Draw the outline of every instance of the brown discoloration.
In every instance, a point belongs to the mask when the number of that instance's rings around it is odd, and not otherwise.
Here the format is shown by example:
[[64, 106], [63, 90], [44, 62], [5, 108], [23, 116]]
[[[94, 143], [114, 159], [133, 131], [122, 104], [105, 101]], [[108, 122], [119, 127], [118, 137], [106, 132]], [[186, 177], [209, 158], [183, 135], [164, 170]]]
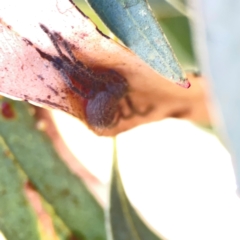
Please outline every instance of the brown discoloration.
[[7, 119], [11, 119], [15, 117], [15, 112], [13, 107], [10, 103], [6, 102], [2, 102], [1, 105], [1, 113], [3, 117]]

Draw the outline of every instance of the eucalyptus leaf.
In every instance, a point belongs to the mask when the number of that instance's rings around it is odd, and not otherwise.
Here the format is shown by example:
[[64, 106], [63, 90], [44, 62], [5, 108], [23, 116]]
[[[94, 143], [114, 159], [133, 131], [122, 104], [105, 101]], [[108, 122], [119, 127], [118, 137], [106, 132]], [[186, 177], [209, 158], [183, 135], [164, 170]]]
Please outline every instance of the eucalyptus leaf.
[[101, 0], [88, 0], [89, 3], [99, 16], [115, 35], [122, 40], [125, 45], [127, 46], [159, 73], [170, 80], [177, 83], [182, 83], [186, 77], [169, 44], [158, 23], [154, 17], [148, 3], [144, 0], [113, 0], [109, 1]]
[[15, 102], [10, 100], [0, 99], [0, 107], [7, 103], [11, 106], [9, 111], [15, 116], [10, 119], [3, 116], [5, 115], [0, 116], [0, 133], [4, 138], [12, 153], [16, 156], [19, 163], [22, 168], [36, 188], [53, 207], [56, 213], [70, 229], [73, 235], [80, 239], [91, 240], [105, 240], [104, 214], [102, 209], [83, 183], [78, 177], [71, 173], [67, 167], [62, 161], [55, 151], [50, 140], [44, 133], [36, 129], [36, 122], [34, 118], [31, 114], [31, 108], [29, 104], [21, 102]]
[[[0, 229], [8, 240], [24, 240], [28, 239], [35, 240], [39, 240], [41, 239], [38, 227], [38, 223], [37, 218], [32, 209], [25, 195], [24, 189], [24, 185], [26, 178], [22, 173], [20, 169], [17, 165], [15, 161], [16, 161], [10, 150], [5, 142], [3, 137], [0, 136], [0, 202]], [[5, 127], [1, 123], [1, 128]]]
[[110, 191], [110, 205], [109, 212], [107, 212], [107, 217], [108, 231], [109, 229], [108, 235], [109, 239], [118, 240], [124, 240], [128, 239], [135, 240], [163, 240], [163, 237], [159, 237], [152, 231], [149, 228], [140, 218], [134, 209], [131, 205], [128, 199], [124, 190], [120, 175], [118, 168], [117, 158], [116, 143], [115, 141], [115, 147], [114, 152], [112, 172]]

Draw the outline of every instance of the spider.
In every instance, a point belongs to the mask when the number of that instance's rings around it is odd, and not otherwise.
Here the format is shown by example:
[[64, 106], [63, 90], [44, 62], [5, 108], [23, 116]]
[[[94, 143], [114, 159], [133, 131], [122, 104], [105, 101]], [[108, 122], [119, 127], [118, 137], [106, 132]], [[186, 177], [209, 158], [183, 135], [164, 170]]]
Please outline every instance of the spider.
[[[144, 115], [150, 111], [150, 108], [142, 112], [135, 109], [130, 98], [127, 94], [128, 90], [128, 85], [126, 79], [113, 70], [109, 69], [101, 73], [95, 71], [83, 64], [80, 60], [76, 59], [71, 49], [72, 45], [62, 38], [60, 34], [55, 32], [51, 32], [46, 26], [40, 24], [41, 29], [48, 35], [58, 54], [58, 56], [53, 56], [43, 52], [37, 48], [36, 49], [42, 57], [50, 61], [55, 69], [59, 71], [65, 84], [74, 92], [87, 100], [86, 109], [85, 108], [86, 120], [90, 126], [100, 129], [109, 128], [115, 126], [118, 122], [120, 118], [129, 118], [135, 114]], [[119, 103], [122, 98], [126, 98], [126, 102], [130, 110], [130, 114], [124, 115]], [[78, 82], [81, 87], [77, 88], [73, 83], [74, 81]], [[69, 55], [67, 56], [62, 52], [61, 48]], [[114, 116], [118, 113], [117, 117]]]

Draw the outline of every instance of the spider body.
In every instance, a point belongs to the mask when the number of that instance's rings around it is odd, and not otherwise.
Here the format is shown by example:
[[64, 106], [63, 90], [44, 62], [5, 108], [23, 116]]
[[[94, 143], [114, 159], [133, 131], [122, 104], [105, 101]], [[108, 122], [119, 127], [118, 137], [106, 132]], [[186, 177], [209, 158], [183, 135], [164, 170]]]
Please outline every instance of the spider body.
[[[95, 128], [102, 129], [114, 126], [120, 118], [129, 118], [135, 113], [140, 115], [144, 115], [149, 112], [152, 108], [148, 108], [146, 111], [142, 112], [137, 111], [133, 106], [130, 98], [127, 94], [128, 90], [128, 85], [126, 79], [113, 70], [108, 69], [100, 73], [93, 70], [76, 59], [71, 49], [72, 45], [62, 38], [60, 34], [55, 32], [50, 32], [45, 25], [40, 24], [41, 29], [47, 34], [54, 46], [58, 54], [55, 56], [50, 55], [37, 48], [36, 49], [42, 57], [51, 62], [55, 69], [59, 71], [65, 83], [70, 89], [83, 98], [86, 99], [86, 104], [85, 113], [88, 124]], [[119, 101], [124, 97], [132, 113], [126, 117], [119, 106]], [[74, 82], [80, 84], [80, 87], [76, 87]], [[68, 56], [63, 53], [61, 49], [68, 54]]]
[[[117, 112], [119, 100], [126, 95], [128, 88], [126, 80], [118, 73], [112, 70], [108, 70], [101, 73], [96, 72], [84, 65], [81, 61], [77, 60], [70, 49], [71, 45], [56, 32], [51, 32], [43, 25], [39, 25], [42, 29], [49, 37], [51, 41], [57, 50], [58, 56], [51, 56], [37, 49], [41, 56], [52, 62], [54, 68], [60, 72], [65, 83], [76, 93], [87, 100], [85, 112], [87, 121], [92, 127], [101, 128], [111, 127], [116, 112]], [[80, 89], [75, 86], [74, 81], [80, 84]], [[68, 55], [63, 54], [61, 47]]]

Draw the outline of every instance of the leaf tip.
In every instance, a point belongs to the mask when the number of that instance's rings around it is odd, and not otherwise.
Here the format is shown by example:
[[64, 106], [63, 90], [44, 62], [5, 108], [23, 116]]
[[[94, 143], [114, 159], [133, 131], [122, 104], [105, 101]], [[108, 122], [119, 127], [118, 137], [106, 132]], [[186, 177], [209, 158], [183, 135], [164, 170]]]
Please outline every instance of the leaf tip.
[[178, 85], [182, 87], [187, 89], [191, 87], [191, 83], [189, 82], [187, 78], [183, 79], [182, 81], [175, 83]]

